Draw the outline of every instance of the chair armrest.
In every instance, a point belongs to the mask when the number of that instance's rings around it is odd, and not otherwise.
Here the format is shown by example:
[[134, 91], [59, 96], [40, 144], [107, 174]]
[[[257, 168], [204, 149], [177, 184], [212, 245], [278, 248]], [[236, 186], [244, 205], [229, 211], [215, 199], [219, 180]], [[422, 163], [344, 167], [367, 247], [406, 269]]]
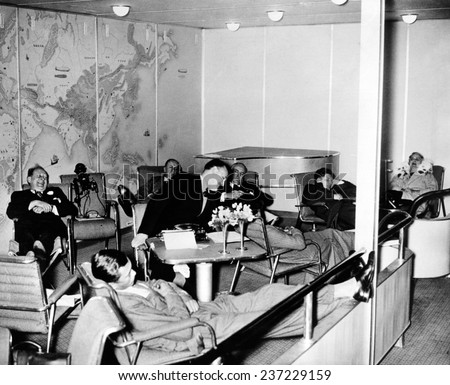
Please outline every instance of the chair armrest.
[[316, 202], [308, 204], [301, 202], [303, 203], [297, 204], [296, 203], [295, 207], [300, 207], [298, 208], [307, 207], [324, 207], [328, 208], [328, 207], [325, 202]]
[[175, 322], [169, 322], [165, 325], [159, 327], [155, 329], [139, 332], [133, 332], [132, 334], [133, 340], [130, 340], [119, 343], [114, 341], [114, 346], [122, 348], [131, 345], [143, 342], [151, 339], [159, 337], [176, 332], [182, 330], [199, 326], [207, 327], [211, 335], [212, 346], [215, 350], [216, 346], [216, 341], [214, 329], [208, 324], [197, 319], [192, 317], [187, 319], [182, 320]]
[[306, 247], [311, 246], [312, 246], [316, 247], [318, 255], [318, 259], [320, 266], [320, 271], [322, 274], [322, 266], [325, 266], [326, 269], [326, 264], [322, 261], [322, 257], [320, 245], [316, 242], [312, 240], [307, 240], [305, 241]]
[[56, 288], [48, 298], [48, 304], [49, 306], [55, 304], [77, 281], [78, 277], [75, 275], [68, 279]]
[[111, 209], [115, 210], [114, 211], [114, 218], [117, 220], [119, 217], [119, 206], [117, 201], [113, 200], [106, 200], [106, 204], [107, 208], [106, 211], [109, 216], [111, 216]]

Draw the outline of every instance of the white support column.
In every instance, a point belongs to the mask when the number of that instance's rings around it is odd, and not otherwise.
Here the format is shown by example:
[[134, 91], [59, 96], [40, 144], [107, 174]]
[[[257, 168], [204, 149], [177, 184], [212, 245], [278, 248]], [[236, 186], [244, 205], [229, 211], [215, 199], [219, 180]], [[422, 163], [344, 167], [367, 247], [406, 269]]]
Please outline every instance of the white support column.
[[[385, 0], [361, 0], [361, 9], [360, 74], [359, 103], [358, 143], [357, 156], [357, 186], [356, 235], [355, 248], [358, 249], [363, 247], [370, 251], [375, 250], [375, 272], [374, 283], [377, 278], [378, 241], [378, 216], [380, 189], [380, 157], [382, 118], [383, 73], [384, 61], [384, 46]], [[370, 324], [366, 325], [368, 332], [368, 363], [373, 364], [373, 352], [375, 339], [374, 328], [376, 293], [375, 289], [375, 295], [371, 302], [372, 306], [367, 306], [367, 311], [372, 314], [367, 319]]]

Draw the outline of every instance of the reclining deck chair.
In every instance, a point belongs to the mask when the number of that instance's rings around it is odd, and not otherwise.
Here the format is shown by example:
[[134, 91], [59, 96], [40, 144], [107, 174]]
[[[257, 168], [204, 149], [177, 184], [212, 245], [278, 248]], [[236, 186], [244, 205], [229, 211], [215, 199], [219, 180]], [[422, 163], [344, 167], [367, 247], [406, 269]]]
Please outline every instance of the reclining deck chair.
[[[133, 332], [127, 328], [111, 341], [115, 347], [115, 355], [120, 364], [168, 364], [186, 362], [204, 354], [204, 350], [198, 354], [191, 353], [190, 351], [170, 352], [157, 349], [148, 348], [143, 346], [143, 342], [182, 330], [198, 327], [206, 327], [211, 336], [212, 344], [211, 350], [216, 348], [215, 335], [214, 331], [211, 326], [194, 318], [189, 318], [175, 322], [171, 322], [166, 325], [143, 332]], [[76, 267], [79, 273], [83, 300], [85, 304], [92, 300], [90, 296], [105, 296], [110, 298], [126, 322], [126, 314], [122, 311], [119, 298], [114, 289], [107, 283], [93, 276], [91, 270], [91, 265], [88, 261]]]
[[116, 247], [120, 251], [120, 229], [118, 205], [117, 202], [109, 199], [106, 186], [105, 175], [102, 173], [92, 173], [88, 175], [89, 188], [80, 191], [79, 183], [76, 180], [78, 175], [72, 174], [60, 175], [61, 182], [71, 184], [69, 199], [77, 204], [79, 208], [79, 214], [77, 218], [70, 219], [68, 225], [68, 234], [69, 250], [71, 262], [71, 273], [73, 273], [77, 258], [76, 255], [76, 241], [81, 240], [92, 240], [105, 239], [105, 248], [108, 248], [110, 238], [115, 237]]
[[312, 253], [311, 249], [316, 250], [317, 259], [307, 258], [297, 264], [287, 263], [283, 263], [282, 255], [293, 250], [292, 249], [282, 248], [274, 248], [271, 246], [266, 227], [263, 218], [258, 217], [254, 219], [260, 224], [263, 236], [262, 245], [260, 239], [251, 239], [266, 250], [266, 256], [262, 260], [244, 261], [237, 261], [234, 274], [229, 291], [233, 292], [237, 281], [241, 266], [242, 265], [262, 275], [269, 277], [269, 283], [272, 284], [279, 277], [284, 277], [284, 283], [289, 284], [288, 280], [289, 274], [304, 270], [316, 276], [323, 272], [324, 263], [322, 261], [320, 246], [316, 242], [309, 240], [306, 241], [307, 247], [298, 253]]
[[6, 327], [12, 331], [47, 334], [47, 353], [51, 350], [53, 332], [56, 323], [70, 314], [76, 308], [77, 302], [72, 306], [57, 306], [58, 300], [76, 283], [76, 276], [72, 276], [47, 297], [43, 284], [39, 265], [32, 251], [25, 256], [0, 256], [0, 327]]

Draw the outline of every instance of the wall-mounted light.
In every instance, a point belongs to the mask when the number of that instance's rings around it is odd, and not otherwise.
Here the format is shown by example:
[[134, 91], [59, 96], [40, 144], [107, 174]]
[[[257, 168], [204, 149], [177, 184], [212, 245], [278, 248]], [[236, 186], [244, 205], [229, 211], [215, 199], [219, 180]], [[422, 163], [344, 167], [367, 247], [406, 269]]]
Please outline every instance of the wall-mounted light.
[[407, 24], [413, 24], [417, 19], [418, 14], [404, 14], [406, 15], [401, 15], [403, 22], [405, 22]]
[[343, 5], [349, 0], [331, 0], [334, 4], [339, 5]]
[[280, 21], [283, 17], [284, 15], [284, 11], [278, 10], [274, 10], [276, 11], [268, 11], [267, 14], [268, 18], [272, 21], [276, 22]]
[[240, 23], [234, 22], [229, 22], [225, 24], [227, 25], [226, 26], [228, 30], [233, 32], [237, 31], [240, 27]]
[[113, 4], [112, 9], [115, 15], [121, 17], [125, 17], [130, 12], [130, 8], [132, 7], [125, 5], [114, 5]]

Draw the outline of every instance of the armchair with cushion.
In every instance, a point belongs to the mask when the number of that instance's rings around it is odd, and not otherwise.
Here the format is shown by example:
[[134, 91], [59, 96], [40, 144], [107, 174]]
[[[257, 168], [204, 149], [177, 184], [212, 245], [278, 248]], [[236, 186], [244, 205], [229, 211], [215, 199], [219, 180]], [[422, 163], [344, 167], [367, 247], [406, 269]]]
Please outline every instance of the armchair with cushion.
[[[289, 284], [288, 279], [290, 274], [300, 271], [307, 271], [316, 276], [322, 273], [325, 265], [322, 261], [320, 246], [315, 242], [310, 240], [306, 241], [306, 249], [298, 251], [299, 255], [298, 263], [284, 263], [282, 255], [292, 251], [292, 249], [284, 248], [275, 248], [271, 245], [263, 218], [259, 217], [254, 220], [260, 224], [263, 235], [262, 245], [260, 239], [252, 239], [266, 249], [266, 254], [264, 259], [241, 262], [237, 260], [235, 270], [229, 292], [233, 292], [237, 281], [240, 270], [242, 265], [262, 275], [269, 277], [269, 283], [272, 284], [279, 277], [284, 277], [284, 283]], [[303, 253], [305, 258], [300, 258]]]
[[[211, 326], [194, 318], [189, 318], [174, 322], [170, 322], [165, 325], [143, 332], [134, 332], [127, 328], [117, 335], [111, 341], [115, 348], [115, 355], [120, 364], [128, 365], [133, 364], [169, 364], [185, 362], [202, 355], [208, 350], [202, 351], [197, 354], [187, 351], [170, 352], [143, 346], [143, 342], [182, 330], [198, 327], [207, 328], [211, 336], [212, 346], [210, 349], [216, 349], [215, 333]], [[88, 304], [98, 296], [104, 296], [110, 298], [112, 303], [118, 310], [127, 324], [126, 313], [122, 310], [118, 296], [114, 289], [108, 283], [96, 278], [92, 274], [90, 262], [86, 262], [77, 267], [79, 272], [83, 302]]]
[[[73, 267], [71, 270], [72, 263], [70, 254], [67, 249], [67, 239], [56, 237], [53, 250], [49, 250], [51, 258], [46, 268], [41, 274], [45, 275], [59, 258], [59, 257], [63, 256], [67, 258], [66, 264], [67, 268], [73, 272]], [[47, 187], [59, 188], [69, 199], [70, 193], [70, 184], [66, 183], [50, 183]], [[19, 253], [20, 245], [16, 242], [15, 233], [15, 229], [10, 243], [9, 252], [10, 255], [15, 255]], [[67, 227], [72, 216], [65, 216], [61, 218]], [[22, 185], [22, 191], [30, 188], [31, 187], [27, 184]], [[13, 220], [15, 225], [18, 219], [14, 218]]]
[[[409, 214], [414, 220], [407, 231], [406, 242], [407, 247], [414, 253], [413, 268], [413, 278], [431, 278], [445, 276], [450, 274], [450, 216], [446, 214], [444, 203], [444, 199], [450, 196], [450, 189], [446, 189], [424, 193], [414, 200]], [[417, 212], [425, 202], [437, 202], [442, 206], [440, 212], [436, 217], [426, 218], [417, 218]]]
[[116, 248], [119, 250], [121, 245], [119, 215], [118, 206], [117, 202], [110, 199], [106, 186], [105, 173], [92, 173], [88, 174], [89, 180], [88, 188], [80, 189], [76, 174], [70, 174], [60, 175], [61, 183], [69, 183], [71, 187], [69, 197], [71, 201], [75, 202], [79, 209], [79, 215], [75, 218], [71, 218], [68, 223], [68, 236], [69, 252], [71, 260], [71, 274], [76, 264], [76, 242], [82, 240], [92, 240], [105, 239], [105, 248], [108, 248], [109, 239], [115, 237]]
[[39, 265], [32, 251], [25, 256], [0, 256], [0, 327], [6, 327], [12, 331], [47, 334], [47, 352], [51, 350], [52, 337], [55, 326], [75, 309], [77, 302], [71, 306], [57, 306], [59, 300], [76, 282], [77, 278], [73, 276], [69, 278], [48, 296], [44, 287]]

